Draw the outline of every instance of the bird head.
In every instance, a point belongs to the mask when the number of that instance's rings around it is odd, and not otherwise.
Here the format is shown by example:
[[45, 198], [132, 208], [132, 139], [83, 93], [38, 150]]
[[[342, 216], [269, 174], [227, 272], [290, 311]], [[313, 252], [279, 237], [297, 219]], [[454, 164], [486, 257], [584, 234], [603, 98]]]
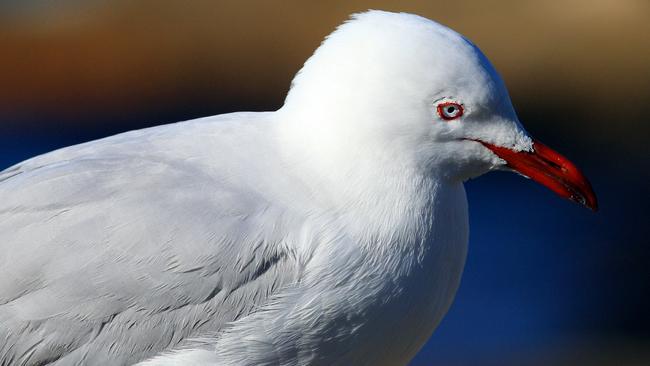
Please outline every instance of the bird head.
[[561, 196], [572, 200], [592, 209], [597, 209], [596, 197], [588, 181], [576, 166], [563, 156], [529, 136], [518, 119], [503, 81], [486, 57], [474, 44], [458, 33], [433, 21], [411, 14], [370, 11], [355, 15], [327, 38], [296, 76], [282, 111], [294, 116], [292, 131], [310, 150], [329, 160], [372, 158], [380, 155], [407, 164], [413, 164], [443, 179], [463, 181], [493, 170], [511, 170], [542, 184]]

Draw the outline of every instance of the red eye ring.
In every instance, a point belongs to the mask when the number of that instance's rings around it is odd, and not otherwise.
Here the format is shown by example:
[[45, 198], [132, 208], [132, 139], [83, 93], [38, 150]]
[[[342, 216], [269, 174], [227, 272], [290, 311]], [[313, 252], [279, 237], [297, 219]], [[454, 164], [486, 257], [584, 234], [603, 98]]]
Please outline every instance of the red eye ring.
[[448, 121], [456, 119], [462, 116], [464, 112], [463, 106], [457, 103], [453, 102], [445, 102], [438, 104], [437, 109], [438, 115], [444, 120]]

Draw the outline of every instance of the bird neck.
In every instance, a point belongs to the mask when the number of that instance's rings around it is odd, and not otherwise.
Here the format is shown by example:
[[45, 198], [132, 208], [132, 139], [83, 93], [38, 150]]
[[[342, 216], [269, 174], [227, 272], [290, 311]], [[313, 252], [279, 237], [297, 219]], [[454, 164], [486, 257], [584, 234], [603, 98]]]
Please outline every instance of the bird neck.
[[[331, 205], [336, 209], [363, 211], [373, 211], [395, 212], [416, 206], [416, 201], [426, 200], [436, 188], [445, 182], [417, 159], [416, 154], [403, 146], [397, 138], [388, 143], [383, 143], [380, 137], [363, 135], [339, 126], [318, 127], [318, 123], [278, 112], [279, 119], [276, 124], [278, 146], [285, 166], [310, 188], [315, 198], [323, 200], [325, 205]], [[323, 117], [313, 116], [314, 120]]]
[[310, 205], [305, 215], [309, 216], [315, 212], [333, 222], [333, 227], [345, 227], [345, 233], [361, 246], [367, 246], [367, 253], [379, 263], [383, 263], [397, 273], [424, 259], [431, 250], [428, 246], [434, 232], [443, 237], [448, 228], [439, 228], [451, 220], [454, 226], [466, 219], [465, 196], [462, 182], [442, 175], [442, 167], [431, 167], [431, 160], [421, 161], [416, 154], [411, 154], [397, 142], [380, 148], [374, 148], [360, 140], [354, 135], [338, 135], [325, 132], [318, 134], [310, 133], [308, 124], [296, 129], [295, 121], [285, 125], [287, 118], [278, 113], [283, 120], [277, 121], [278, 131], [277, 144], [287, 173], [292, 175], [292, 181], [302, 182], [301, 187], [307, 187]]

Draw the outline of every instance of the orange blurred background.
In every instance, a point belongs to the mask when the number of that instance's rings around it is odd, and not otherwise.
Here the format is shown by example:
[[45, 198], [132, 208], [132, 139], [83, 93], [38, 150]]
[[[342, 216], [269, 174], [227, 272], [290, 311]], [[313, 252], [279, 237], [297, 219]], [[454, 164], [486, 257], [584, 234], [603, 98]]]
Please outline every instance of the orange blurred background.
[[[607, 143], [614, 137], [639, 142], [648, 132], [645, 116], [650, 108], [650, 2], [646, 0], [503, 1], [326, 1], [138, 1], [68, 1], [9, 1], [0, 6], [0, 110], [18, 113], [38, 110], [42, 117], [41, 125], [55, 118], [65, 124], [92, 123], [94, 113], [119, 116], [135, 109], [167, 110], [187, 100], [205, 105], [206, 112], [219, 111], [233, 105], [272, 109], [280, 106], [294, 74], [323, 38], [351, 13], [373, 8], [417, 13], [451, 26], [477, 43], [492, 61], [505, 79], [516, 105], [539, 105], [590, 122], [583, 126], [562, 116], [545, 120], [544, 124], [561, 124], [566, 134], [587, 133], [594, 143]], [[624, 148], [636, 148], [635, 143], [625, 143]]]

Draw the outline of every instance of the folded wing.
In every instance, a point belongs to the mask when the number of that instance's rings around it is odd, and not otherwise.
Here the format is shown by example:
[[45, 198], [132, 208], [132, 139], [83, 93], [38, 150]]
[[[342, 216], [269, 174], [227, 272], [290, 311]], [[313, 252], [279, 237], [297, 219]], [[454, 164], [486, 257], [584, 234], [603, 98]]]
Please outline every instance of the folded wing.
[[[285, 209], [271, 203], [260, 179], [252, 183], [245, 170], [247, 164], [262, 164], [257, 157], [238, 153], [237, 145], [255, 143], [257, 128], [229, 130], [227, 120], [215, 130], [213, 122], [170, 126], [136, 132], [62, 150], [34, 159], [0, 173], [0, 325], [0, 364], [40, 365], [60, 361], [89, 364], [130, 364], [181, 344], [186, 340], [206, 332], [214, 333], [230, 322], [253, 311], [270, 296], [295, 281], [298, 272], [294, 254], [280, 233], [289, 222]], [[264, 154], [262, 145], [254, 150]]]

